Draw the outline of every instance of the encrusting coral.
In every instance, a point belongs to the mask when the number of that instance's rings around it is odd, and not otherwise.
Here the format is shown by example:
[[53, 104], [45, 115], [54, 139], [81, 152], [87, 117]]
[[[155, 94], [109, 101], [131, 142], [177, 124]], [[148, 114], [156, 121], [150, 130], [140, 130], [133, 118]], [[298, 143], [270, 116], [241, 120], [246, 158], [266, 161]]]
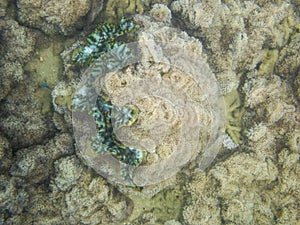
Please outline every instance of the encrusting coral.
[[[254, 1], [230, 1], [222, 2], [218, 0], [209, 1], [209, 2], [193, 0], [193, 1], [184, 0], [174, 1], [171, 5], [171, 9], [174, 14], [178, 15], [178, 23], [185, 23], [182, 27], [195, 36], [200, 38], [205, 44], [206, 49], [210, 52], [209, 62], [220, 83], [223, 93], [227, 93], [238, 87], [240, 74], [244, 70], [252, 70], [255, 66], [261, 62], [264, 48], [270, 48], [282, 47], [288, 40], [291, 31], [290, 27], [295, 26], [297, 22], [292, 5], [285, 2], [279, 5], [274, 4], [270, 2], [263, 7], [259, 7]], [[283, 21], [289, 20], [289, 24], [287, 27]]]
[[[40, 29], [47, 34], [61, 34], [68, 35], [75, 31], [77, 27], [84, 27], [84, 18], [89, 16], [88, 13], [92, 14], [96, 13], [97, 15], [102, 9], [103, 1], [84, 0], [75, 1], [69, 0], [60, 2], [53, 0], [47, 1], [43, 1], [29, 0], [31, 1], [23, 0], [17, 0], [18, 14], [18, 19], [23, 23], [28, 25], [28, 26]], [[94, 19], [92, 15], [90, 19]], [[90, 7], [93, 5], [92, 10]]]
[[5, 133], [10, 142], [13, 149], [17, 149], [24, 148], [30, 146], [34, 144], [42, 143], [45, 139], [51, 137], [55, 132], [54, 126], [52, 122], [51, 106], [49, 106], [50, 111], [44, 112], [43, 113], [44, 103], [38, 101], [35, 95], [35, 91], [36, 91], [34, 86], [29, 86], [30, 81], [27, 75], [23, 82], [17, 86], [12, 93], [6, 97], [5, 101], [1, 102], [1, 110], [0, 114], [2, 118], [0, 122], [0, 127], [1, 131]]
[[32, 148], [20, 149], [16, 154], [16, 161], [12, 165], [10, 172], [13, 176], [24, 177], [22, 178], [28, 179], [28, 183], [37, 183], [47, 179], [51, 172], [54, 160], [62, 156], [67, 155], [73, 153], [72, 138], [69, 134], [60, 134], [62, 135], [57, 135], [54, 139], [50, 140], [47, 144], [43, 145], [38, 145]]
[[4, 19], [0, 21], [0, 27], [1, 31], [0, 36], [1, 42], [0, 47], [1, 51], [0, 64], [0, 74], [1, 72], [0, 86], [1, 90], [0, 95], [0, 100], [4, 99], [14, 86], [23, 80], [23, 71], [22, 64], [27, 62], [30, 58], [33, 51], [36, 40], [37, 35], [33, 31], [28, 28], [19, 25], [16, 21], [9, 19]]

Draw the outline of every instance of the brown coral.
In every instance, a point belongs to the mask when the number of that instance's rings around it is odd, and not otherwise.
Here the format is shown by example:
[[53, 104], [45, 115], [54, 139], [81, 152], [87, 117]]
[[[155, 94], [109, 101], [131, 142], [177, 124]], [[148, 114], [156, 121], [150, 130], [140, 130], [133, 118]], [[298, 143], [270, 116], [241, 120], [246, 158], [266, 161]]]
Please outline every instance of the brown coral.
[[[69, 0], [65, 1], [57, 1], [53, 0], [47, 1], [37, 1], [33, 0], [29, 1], [20, 0], [17, 2], [18, 10], [18, 19], [23, 23], [29, 26], [41, 29], [43, 31], [48, 34], [55, 34], [60, 33], [66, 35], [70, 34], [74, 31], [77, 26], [82, 27], [86, 25], [84, 20], [85, 16], [88, 17], [88, 13], [94, 14], [98, 14], [102, 7], [103, 2], [101, 1], [84, 0], [76, 1]], [[90, 19], [94, 19], [96, 15], [90, 15]], [[94, 8], [90, 11], [90, 9], [93, 1]]]

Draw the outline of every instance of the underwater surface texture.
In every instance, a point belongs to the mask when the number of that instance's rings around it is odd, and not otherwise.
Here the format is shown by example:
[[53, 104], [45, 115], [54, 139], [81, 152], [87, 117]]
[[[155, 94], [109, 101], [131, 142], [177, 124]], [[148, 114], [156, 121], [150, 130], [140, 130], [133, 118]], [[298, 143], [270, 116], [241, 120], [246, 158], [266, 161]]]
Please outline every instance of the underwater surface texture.
[[300, 0], [264, 1], [222, 0], [76, 0], [57, 1], [25, 0], [1, 0], [0, 5], [0, 224], [43, 224], [129, 225], [270, 224], [300, 224]]

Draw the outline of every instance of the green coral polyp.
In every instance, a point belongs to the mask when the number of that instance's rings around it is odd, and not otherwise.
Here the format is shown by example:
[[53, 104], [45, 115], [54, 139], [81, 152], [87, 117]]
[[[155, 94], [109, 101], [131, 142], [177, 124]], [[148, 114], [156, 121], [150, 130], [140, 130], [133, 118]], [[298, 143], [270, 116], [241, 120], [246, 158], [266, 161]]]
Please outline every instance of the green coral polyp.
[[110, 24], [106, 23], [98, 25], [94, 32], [89, 35], [86, 40], [86, 45], [78, 48], [73, 52], [72, 61], [73, 62], [81, 65], [90, 64], [96, 59], [100, 57], [103, 53], [107, 52], [123, 44], [123, 43], [114, 41], [116, 38], [121, 36], [135, 29], [136, 29], [136, 25], [130, 20], [128, 18], [122, 17], [119, 25]]

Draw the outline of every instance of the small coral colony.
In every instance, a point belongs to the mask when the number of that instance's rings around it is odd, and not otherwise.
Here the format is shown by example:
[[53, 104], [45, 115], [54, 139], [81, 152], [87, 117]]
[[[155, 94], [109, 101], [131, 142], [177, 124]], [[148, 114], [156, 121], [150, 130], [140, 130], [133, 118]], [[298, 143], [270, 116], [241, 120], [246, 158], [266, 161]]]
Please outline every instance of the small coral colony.
[[[116, 136], [113, 130], [113, 127], [129, 126], [134, 123], [137, 118], [138, 110], [133, 106], [118, 107], [102, 96], [98, 96], [95, 105], [89, 113], [92, 115], [95, 121], [97, 129], [97, 134], [93, 141], [92, 146], [93, 150], [101, 154], [105, 154], [109, 153], [115, 157], [120, 161], [130, 166], [137, 166], [141, 164], [143, 156], [142, 150], [126, 146], [117, 140]], [[129, 18], [122, 17], [118, 25], [105, 23], [103, 24], [99, 24], [96, 28], [86, 39], [86, 44], [76, 49], [73, 53], [72, 62], [81, 66], [91, 66], [97, 59], [101, 59], [102, 64], [107, 61], [107, 56], [102, 59], [105, 54], [112, 51], [120, 55], [116, 56], [119, 60], [124, 54], [130, 55], [130, 49], [122, 42], [116, 41], [117, 38], [135, 30], [137, 27]], [[115, 61], [114, 64], [118, 63], [114, 57], [110, 57], [109, 62]], [[108, 72], [109, 70], [107, 65], [102, 65], [106, 69], [100, 68], [104, 71]], [[73, 106], [76, 102], [78, 106], [78, 98], [73, 100]], [[105, 73], [99, 74], [93, 74], [93, 76], [98, 76]], [[95, 67], [100, 67], [100, 63]], [[122, 58], [127, 59], [128, 58], [124, 57]]]

